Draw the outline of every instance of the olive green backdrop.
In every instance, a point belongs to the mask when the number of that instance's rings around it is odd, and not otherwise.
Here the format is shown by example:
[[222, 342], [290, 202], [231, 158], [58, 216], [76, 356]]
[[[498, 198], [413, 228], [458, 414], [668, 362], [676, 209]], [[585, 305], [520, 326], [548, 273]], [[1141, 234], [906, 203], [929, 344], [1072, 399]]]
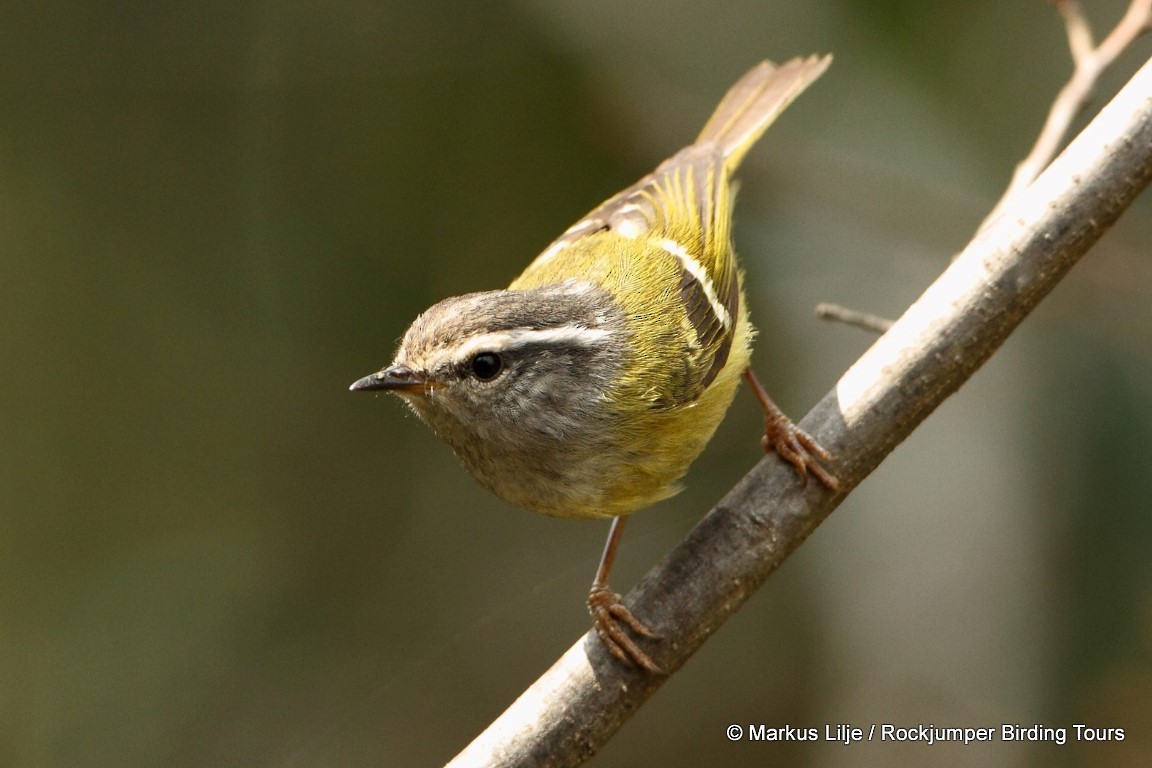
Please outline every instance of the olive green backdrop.
[[[0, 13], [0, 764], [16, 768], [248, 766], [436, 766], [454, 755], [589, 626], [582, 603], [607, 525], [534, 518], [475, 487], [444, 446], [391, 398], [349, 395], [347, 384], [385, 364], [408, 323], [422, 308], [452, 293], [500, 287], [577, 217], [691, 139], [728, 85], [757, 60], [833, 50], [836, 62], [748, 158], [735, 226], [758, 326], [757, 369], [786, 410], [799, 417], [871, 341], [865, 333], [815, 321], [810, 308], [825, 300], [893, 316], [917, 296], [973, 231], [1030, 145], [1070, 65], [1060, 21], [1040, 0], [925, 3], [918, 0], [788, 0], [727, 3], [527, 0], [336, 3], [9, 3]], [[1152, 750], [1152, 245], [1152, 200], [1146, 195], [972, 383], [934, 415], [593, 762], [598, 766], [777, 765], [1137, 766]], [[1123, 744], [935, 746], [729, 743], [728, 723], [807, 726], [877, 724], [1123, 726]], [[625, 538], [614, 585], [627, 589], [758, 458], [756, 406], [743, 395], [680, 496], [638, 516]], [[1100, 30], [1118, 18], [1124, 2], [1085, 0]], [[1129, 74], [1152, 53], [1147, 39], [1121, 61]]]

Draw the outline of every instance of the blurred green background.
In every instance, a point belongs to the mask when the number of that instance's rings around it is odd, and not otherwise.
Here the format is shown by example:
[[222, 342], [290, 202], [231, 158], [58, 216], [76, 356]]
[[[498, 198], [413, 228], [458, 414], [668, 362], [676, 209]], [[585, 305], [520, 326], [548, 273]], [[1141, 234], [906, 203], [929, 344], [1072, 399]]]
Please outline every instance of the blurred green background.
[[[537, 518], [491, 497], [472, 482], [443, 445], [390, 398], [349, 395], [347, 384], [386, 363], [409, 320], [449, 294], [501, 287], [573, 220], [691, 139], [731, 81], [758, 60], [832, 50], [835, 65], [782, 119], [745, 164], [736, 228], [760, 335], [756, 366], [783, 407], [798, 418], [871, 342], [865, 333], [815, 321], [811, 306], [828, 300], [894, 317], [939, 273], [990, 209], [1070, 70], [1062, 25], [1041, 0], [924, 3], [919, 0], [557, 1], [336, 2], [36, 3], [0, 7], [0, 766], [31, 768], [107, 766], [434, 766], [452, 757], [589, 626], [583, 602], [607, 525]], [[1146, 194], [977, 377], [920, 428], [596, 759], [594, 765], [872, 765], [1137, 766], [1152, 753], [1152, 362], [1152, 199]], [[728, 743], [723, 730], [730, 722], [822, 727], [837, 722], [996, 726], [1002, 723], [1124, 727], [1124, 743], [946, 746]], [[680, 496], [636, 517], [625, 539], [613, 586], [629, 588], [758, 457], [759, 416], [743, 395]], [[1144, 39], [1103, 83], [1108, 97], [1152, 51]], [[1099, 32], [1120, 18], [1123, 0], [1085, 1]]]

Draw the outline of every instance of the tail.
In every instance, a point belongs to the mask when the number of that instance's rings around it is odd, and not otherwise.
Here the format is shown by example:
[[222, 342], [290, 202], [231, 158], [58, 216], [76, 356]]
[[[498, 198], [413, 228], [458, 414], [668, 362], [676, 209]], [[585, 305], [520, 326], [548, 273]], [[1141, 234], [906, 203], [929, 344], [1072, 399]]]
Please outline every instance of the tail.
[[699, 135], [696, 143], [714, 142], [720, 146], [725, 159], [725, 166], [730, 174], [740, 163], [749, 149], [792, 101], [825, 71], [831, 62], [831, 55], [793, 59], [779, 66], [769, 61], [763, 61], [747, 73], [730, 88]]

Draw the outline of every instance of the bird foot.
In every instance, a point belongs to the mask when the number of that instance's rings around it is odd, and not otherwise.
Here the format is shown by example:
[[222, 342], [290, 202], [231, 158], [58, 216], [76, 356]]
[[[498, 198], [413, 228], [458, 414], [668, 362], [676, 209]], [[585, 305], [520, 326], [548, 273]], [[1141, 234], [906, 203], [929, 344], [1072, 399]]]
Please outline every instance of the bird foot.
[[765, 416], [765, 433], [760, 443], [766, 452], [773, 451], [795, 468], [803, 483], [807, 483], [809, 475], [815, 476], [828, 490], [839, 491], [839, 480], [820, 463], [831, 461], [833, 456], [817, 442], [813, 437], [793, 423], [779, 408], [770, 397], [752, 370], [748, 368], [745, 372], [745, 378], [762, 406]]
[[630, 666], [638, 666], [654, 674], [662, 674], [662, 670], [636, 643], [625, 628], [635, 634], [647, 638], [656, 639], [660, 637], [646, 627], [621, 601], [620, 596], [612, 591], [606, 584], [593, 585], [588, 597], [587, 602], [596, 632], [606, 647], [618, 660]]
[[820, 463], [832, 460], [831, 454], [816, 442], [814, 438], [796, 425], [782, 413], [778, 412], [766, 416], [765, 434], [760, 443], [766, 452], [774, 451], [783, 459], [791, 464], [806, 485], [809, 475], [813, 476], [831, 491], [839, 490], [839, 480]]

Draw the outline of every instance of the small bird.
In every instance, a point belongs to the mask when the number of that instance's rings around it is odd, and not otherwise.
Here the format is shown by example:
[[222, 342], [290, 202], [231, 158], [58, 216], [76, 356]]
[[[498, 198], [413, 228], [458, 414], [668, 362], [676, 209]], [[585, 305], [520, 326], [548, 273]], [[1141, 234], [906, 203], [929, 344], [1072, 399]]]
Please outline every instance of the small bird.
[[498, 496], [530, 511], [567, 518], [612, 519], [609, 535], [587, 602], [598, 635], [615, 658], [657, 673], [661, 670], [632, 635], [657, 639], [608, 586], [608, 577], [627, 515], [680, 491], [679, 481], [707, 444], [728, 409], [743, 376], [764, 408], [766, 426], [763, 447], [791, 463], [805, 483], [810, 474], [832, 491], [839, 483], [823, 464], [832, 458], [813, 438], [793, 424], [771, 400], [749, 367], [753, 331], [731, 239], [733, 174], [747, 152], [782, 111], [829, 66], [831, 56], [813, 56], [777, 65], [765, 60], [747, 73], [727, 92], [695, 142], [659, 165], [653, 173], [601, 204], [547, 247], [508, 288], [444, 299], [420, 315], [408, 329], [390, 365], [351, 384], [352, 391], [385, 391], [398, 395], [451, 448], [475, 479]]

